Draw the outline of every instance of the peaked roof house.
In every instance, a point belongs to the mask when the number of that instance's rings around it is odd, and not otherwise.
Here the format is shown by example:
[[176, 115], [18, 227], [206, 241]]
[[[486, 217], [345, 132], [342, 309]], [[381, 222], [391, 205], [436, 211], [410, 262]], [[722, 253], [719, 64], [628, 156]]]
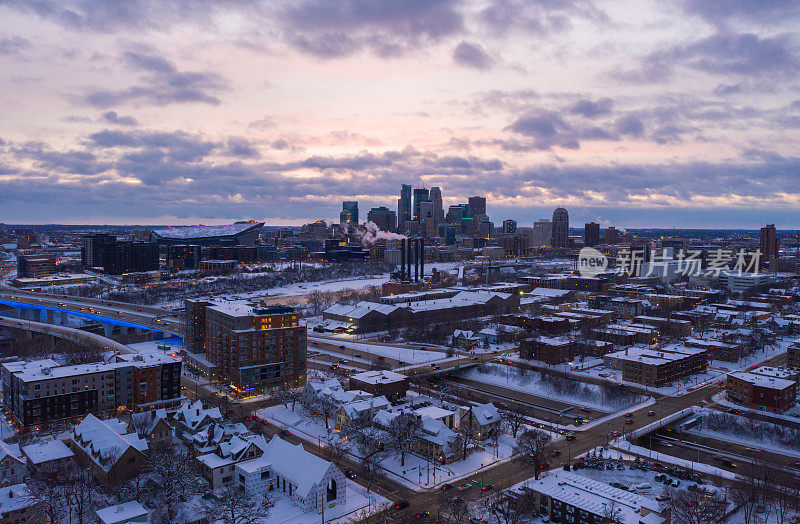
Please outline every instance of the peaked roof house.
[[242, 423], [230, 424], [216, 423], [208, 426], [196, 434], [189, 440], [188, 444], [196, 455], [201, 455], [214, 452], [221, 443], [230, 441], [235, 436], [246, 437], [252, 433]]
[[0, 440], [0, 486], [5, 486], [19, 484], [23, 482], [27, 473], [26, 462], [25, 458], [20, 448], [19, 444], [10, 444]]
[[214, 452], [209, 453], [198, 456], [197, 459], [201, 466], [201, 472], [204, 478], [208, 481], [211, 488], [216, 489], [232, 485], [234, 481], [234, 473], [235, 465], [240, 462], [254, 459], [262, 455], [267, 446], [265, 438], [261, 435], [248, 435], [244, 436], [234, 436], [227, 440], [218, 444]]
[[460, 426], [464, 429], [470, 429], [475, 440], [481, 442], [498, 434], [501, 417], [497, 408], [492, 403], [488, 403], [471, 407], [462, 413], [460, 422]]
[[293, 445], [274, 435], [266, 447], [263, 454], [254, 460], [240, 462], [236, 466], [236, 474], [237, 484], [247, 492], [259, 496], [270, 492], [283, 494], [294, 500], [306, 511], [322, 512], [323, 507], [330, 508], [346, 502], [346, 477], [335, 465], [304, 450], [301, 444]]
[[362, 400], [358, 400], [341, 405], [336, 411], [334, 416], [336, 429], [340, 431], [344, 426], [357, 427], [369, 425], [373, 418], [379, 411], [390, 407], [391, 403], [384, 396], [380, 396]]
[[85, 466], [89, 467], [94, 477], [108, 484], [115, 484], [138, 474], [145, 460], [148, 449], [147, 442], [134, 433], [128, 433], [125, 424], [116, 419], [101, 420], [89, 413], [82, 422], [73, 428], [66, 442], [67, 446], [74, 452], [78, 462]]
[[40, 502], [33, 497], [28, 489], [26, 484], [22, 483], [0, 488], [0, 522], [5, 523], [37, 523], [45, 521], [41, 515]]
[[162, 408], [148, 412], [132, 413], [132, 423], [129, 427], [134, 426], [139, 434], [146, 438], [149, 444], [150, 448], [162, 448], [168, 446], [172, 441], [174, 430], [169, 420], [166, 410]]
[[176, 413], [174, 417], [176, 435], [185, 441], [187, 441], [195, 434], [211, 424], [222, 420], [222, 416], [218, 407], [205, 409], [199, 400], [191, 404], [187, 403], [182, 405], [180, 409]]
[[453, 345], [470, 350], [479, 346], [481, 339], [477, 334], [472, 331], [466, 330], [454, 330], [452, 338]]

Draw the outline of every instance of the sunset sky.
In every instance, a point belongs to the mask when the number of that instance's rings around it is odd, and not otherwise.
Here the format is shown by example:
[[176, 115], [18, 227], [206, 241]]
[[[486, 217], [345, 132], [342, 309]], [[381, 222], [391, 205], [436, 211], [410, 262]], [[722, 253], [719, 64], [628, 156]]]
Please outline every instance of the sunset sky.
[[429, 0], [188, 1], [0, 0], [0, 223], [169, 224], [221, 223], [252, 218], [278, 225], [338, 217], [342, 200], [358, 199], [362, 216], [376, 204], [395, 208], [401, 183], [441, 186], [446, 205], [462, 202], [471, 194], [485, 195], [495, 224], [512, 217], [524, 225], [551, 214], [554, 206], [568, 207], [573, 225], [593, 220], [622, 227], [757, 227], [773, 221], [779, 229], [797, 229], [800, 205], [800, 10], [796, 0], [664, 1], [495, 0], [460, 2]]

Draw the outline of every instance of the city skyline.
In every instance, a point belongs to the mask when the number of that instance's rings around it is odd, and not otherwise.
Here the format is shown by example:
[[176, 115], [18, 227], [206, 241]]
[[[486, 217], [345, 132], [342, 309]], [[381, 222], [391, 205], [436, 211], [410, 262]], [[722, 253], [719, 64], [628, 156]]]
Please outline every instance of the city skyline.
[[272, 225], [296, 225], [323, 218], [337, 222], [342, 201], [357, 200], [363, 217], [374, 206], [396, 210], [401, 183], [442, 188], [443, 209], [477, 195], [486, 196], [487, 213], [497, 225], [510, 218], [525, 227], [565, 206], [576, 224], [594, 221], [602, 227], [758, 228], [767, 223], [793, 230], [800, 196], [796, 148], [800, 134], [800, 53], [797, 36], [798, 11], [792, 2], [774, 0], [752, 7], [746, 2], [568, 2], [489, 0], [482, 2], [405, 2], [369, 5], [358, 2], [253, 3], [232, 1], [194, 7], [134, 2], [128, 6], [84, 1], [0, 4], [0, 62], [9, 73], [0, 80], [4, 118], [0, 126], [0, 220], [9, 223], [118, 224], [209, 224], [256, 218]]

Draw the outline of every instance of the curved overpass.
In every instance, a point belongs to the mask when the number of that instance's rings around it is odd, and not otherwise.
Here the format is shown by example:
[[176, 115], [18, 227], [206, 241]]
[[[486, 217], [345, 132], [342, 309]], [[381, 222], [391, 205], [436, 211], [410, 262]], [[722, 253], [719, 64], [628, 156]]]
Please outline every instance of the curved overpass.
[[116, 351], [124, 353], [130, 353], [131, 351], [127, 346], [99, 335], [70, 327], [28, 320], [5, 317], [0, 316], [0, 326], [15, 329], [20, 329], [36, 333], [46, 334], [85, 346], [95, 348], [101, 351]]
[[94, 299], [87, 299], [65, 295], [47, 295], [3, 288], [0, 292], [0, 303], [21, 310], [33, 309], [41, 311], [65, 313], [96, 321], [106, 326], [120, 326], [158, 332], [171, 336], [184, 337], [184, 328], [183, 321], [172, 312], [158, 308]]

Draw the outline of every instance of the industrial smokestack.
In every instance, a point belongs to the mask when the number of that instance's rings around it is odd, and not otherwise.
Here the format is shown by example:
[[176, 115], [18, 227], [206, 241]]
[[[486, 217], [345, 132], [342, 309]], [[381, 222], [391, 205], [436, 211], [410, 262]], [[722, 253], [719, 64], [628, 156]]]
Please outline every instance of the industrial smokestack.
[[406, 280], [406, 240], [402, 238], [401, 243], [401, 282]]
[[412, 259], [412, 240], [408, 238], [407, 245], [407, 258], [406, 256], [407, 262], [407, 280], [410, 281], [412, 280], [412, 273], [411, 269]]
[[415, 278], [415, 282], [419, 282], [419, 254], [420, 240], [416, 238], [414, 242], [415, 256], [415, 264], [414, 268]]
[[424, 282], [424, 265], [425, 259], [424, 261], [425, 256], [424, 245], [424, 239], [420, 238], [420, 280]]

